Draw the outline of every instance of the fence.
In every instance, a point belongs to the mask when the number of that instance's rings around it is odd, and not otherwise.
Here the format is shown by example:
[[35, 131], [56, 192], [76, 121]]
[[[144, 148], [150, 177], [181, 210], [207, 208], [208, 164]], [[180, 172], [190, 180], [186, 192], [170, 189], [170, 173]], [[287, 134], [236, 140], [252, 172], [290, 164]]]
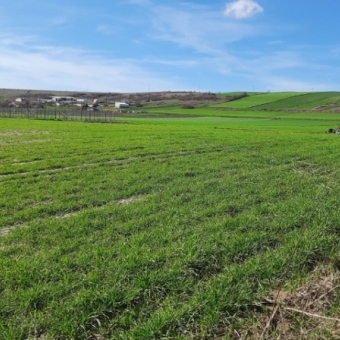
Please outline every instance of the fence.
[[80, 110], [49, 108], [34, 108], [28, 107], [22, 108], [4, 107], [0, 107], [0, 118], [21, 118], [55, 120], [85, 121], [90, 122], [115, 122], [117, 111], [92, 111]]

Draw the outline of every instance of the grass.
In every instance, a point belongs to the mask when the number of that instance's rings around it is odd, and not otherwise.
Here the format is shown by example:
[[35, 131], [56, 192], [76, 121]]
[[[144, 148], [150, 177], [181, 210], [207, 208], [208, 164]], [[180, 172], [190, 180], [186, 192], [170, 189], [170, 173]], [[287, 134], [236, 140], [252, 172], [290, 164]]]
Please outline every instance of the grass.
[[319, 92], [314, 93], [307, 93], [303, 95], [295, 97], [285, 98], [281, 100], [272, 103], [268, 102], [256, 107], [256, 109], [263, 110], [269, 110], [298, 109], [298, 110], [305, 109], [303, 110], [313, 109], [321, 106], [322, 105], [326, 105], [325, 109], [327, 109], [340, 106], [340, 97], [339, 93], [335, 92]]
[[216, 93], [216, 96], [219, 97], [225, 97], [234, 96], [243, 95], [245, 93], [248, 95], [246, 96], [251, 96], [260, 94], [262, 93], [252, 92], [245, 92], [240, 91], [236, 92], [222, 92]]
[[[247, 327], [253, 316], [259, 299], [281, 283], [299, 281], [316, 266], [321, 257], [338, 258], [340, 249], [338, 216], [340, 185], [338, 135], [323, 133], [332, 121], [322, 121], [312, 118], [263, 119], [239, 117], [157, 118], [125, 118], [117, 124], [100, 124], [3, 119], [1, 125], [0, 208], [0, 339], [82, 339], [101, 336], [105, 339], [208, 339], [216, 337], [231, 339], [234, 331]], [[335, 305], [334, 314], [340, 309]]]
[[279, 93], [272, 93], [253, 95], [235, 101], [211, 105], [213, 106], [211, 107], [222, 108], [243, 109], [264, 111], [297, 110], [311, 110], [316, 108], [321, 111], [328, 111], [334, 109], [339, 109], [340, 105], [340, 96], [338, 92], [323, 92], [307, 93], [281, 92]]
[[[184, 124], [191, 124], [193, 118], [196, 118], [195, 123], [204, 123], [213, 124], [217, 122], [225, 123], [227, 121], [223, 118], [229, 118], [228, 124], [235, 127], [240, 121], [242, 126], [249, 125], [254, 126], [263, 125], [268, 126], [272, 125], [277, 126], [287, 126], [290, 128], [307, 126], [317, 125], [318, 127], [325, 126], [326, 131], [330, 127], [335, 127], [339, 125], [339, 113], [332, 113], [300, 112], [261, 111], [253, 110], [225, 110], [222, 108], [214, 108], [210, 107], [204, 108], [197, 108], [192, 110], [182, 109], [177, 106], [169, 106], [162, 108], [151, 108], [147, 109], [145, 114], [134, 115], [134, 118], [131, 120], [132, 115], [123, 117], [125, 121], [133, 121], [137, 117], [137, 121], [141, 122], [144, 118], [147, 123], [151, 117], [155, 122], [155, 118], [161, 124], [174, 122]], [[163, 119], [171, 117], [171, 120]]]
[[302, 109], [311, 109], [316, 108], [327, 111], [325, 110], [330, 110], [335, 108], [339, 109], [340, 105], [340, 97], [339, 93], [331, 93], [328, 95], [326, 95], [322, 98], [313, 98], [313, 102], [304, 103], [300, 103], [297, 107], [297, 108]]
[[241, 109], [245, 109], [254, 107], [260, 105], [278, 101], [284, 99], [302, 95], [302, 93], [294, 92], [281, 92], [277, 93], [269, 93], [253, 95], [233, 101], [225, 103], [218, 104], [214, 104], [213, 107], [224, 107]]

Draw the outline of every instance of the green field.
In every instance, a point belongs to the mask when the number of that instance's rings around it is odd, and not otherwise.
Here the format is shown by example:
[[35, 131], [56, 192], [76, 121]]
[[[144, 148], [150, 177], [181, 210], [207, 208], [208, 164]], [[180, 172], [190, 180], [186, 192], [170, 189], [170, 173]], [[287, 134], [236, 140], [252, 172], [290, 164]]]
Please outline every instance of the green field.
[[[340, 254], [339, 214], [340, 202], [340, 135], [324, 133], [340, 124], [336, 114], [293, 114], [273, 112], [233, 112], [210, 109], [184, 110], [173, 108], [153, 112], [154, 117], [121, 118], [114, 124], [30, 120], [2, 119], [0, 129], [1, 158], [0, 169], [1, 195], [0, 202], [0, 339], [30, 340], [41, 339], [236, 339], [250, 329], [264, 329], [272, 311], [260, 303], [275, 289], [295, 289], [308, 281], [318, 267], [337, 262]], [[333, 339], [330, 324], [321, 325], [316, 322], [308, 323], [306, 336], [310, 339]], [[335, 297], [330, 308], [316, 311], [334, 319], [340, 313], [340, 300]], [[307, 321], [295, 314], [290, 320], [293, 334], [299, 334]], [[333, 277], [338, 274], [330, 264]], [[161, 118], [171, 113], [173, 118]]]
[[336, 112], [327, 112], [322, 114], [315, 112], [297, 112], [263, 111], [250, 111], [240, 110], [236, 111], [213, 108], [198, 108], [194, 110], [189, 110], [176, 107], [168, 107], [162, 108], [153, 108], [147, 109], [147, 113], [144, 115], [138, 115], [139, 119], [145, 116], [148, 118], [160, 118], [163, 123], [165, 118], [169, 118], [169, 116], [173, 118], [180, 118], [183, 123], [183, 118], [188, 118], [190, 122], [192, 118], [204, 118], [208, 117], [213, 118], [230, 118], [235, 119], [228, 122], [233, 125], [236, 120], [241, 119], [246, 125], [250, 118], [255, 121], [250, 124], [262, 124], [259, 120], [263, 119], [268, 120], [287, 120], [290, 127], [293, 128], [300, 125], [299, 121], [311, 121], [307, 124], [314, 124], [313, 122], [327, 126], [334, 124], [339, 126], [340, 114]]
[[295, 111], [306, 110], [330, 111], [334, 109], [340, 110], [340, 92], [318, 92], [312, 93], [282, 92], [280, 93], [253, 94], [244, 98], [233, 101], [211, 105], [211, 107], [216, 108], [243, 109], [261, 111], [286, 111], [284, 110]]
[[266, 110], [279, 110], [290, 109], [305, 110], [317, 108], [323, 105], [326, 106], [320, 109], [328, 110], [334, 108], [340, 108], [340, 94], [336, 92], [322, 92], [320, 93], [308, 93], [300, 96], [288, 98], [273, 102], [270, 103], [269, 101], [265, 104], [254, 107], [254, 109], [261, 110], [265, 109]]
[[293, 92], [281, 92], [279, 93], [269, 93], [253, 95], [242, 98], [238, 100], [233, 101], [219, 104], [214, 104], [213, 107], [224, 107], [240, 109], [246, 109], [254, 107], [260, 105], [279, 101], [285, 99], [303, 95], [303, 93]]
[[[243, 92], [241, 91], [237, 91], [239, 92], [222, 92], [216, 93], [216, 96], [218, 97], [222, 97], [237, 96], [242, 95], [246, 92], [243, 91]], [[247, 96], [251, 96], [260, 94], [261, 93], [251, 92], [247, 92], [246, 91]]]

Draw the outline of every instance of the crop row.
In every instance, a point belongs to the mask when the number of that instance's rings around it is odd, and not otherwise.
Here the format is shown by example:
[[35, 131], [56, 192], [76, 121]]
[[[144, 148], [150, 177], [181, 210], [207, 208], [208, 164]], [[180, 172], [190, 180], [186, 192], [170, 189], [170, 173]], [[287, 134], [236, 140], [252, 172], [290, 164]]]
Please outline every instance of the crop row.
[[0, 337], [6, 339], [80, 339], [102, 337], [106, 339], [212, 338], [217, 336], [232, 337], [233, 330], [246, 327], [260, 298], [283, 283], [300, 280], [315, 266], [321, 257], [334, 256], [339, 253], [339, 165], [338, 136], [315, 132], [318, 122], [302, 121], [308, 127], [299, 131], [276, 120], [267, 125], [260, 121], [257, 129], [246, 119], [216, 118], [202, 119], [132, 119], [128, 123], [98, 124], [4, 119], [1, 127], [2, 153], [0, 211], [0, 292]]

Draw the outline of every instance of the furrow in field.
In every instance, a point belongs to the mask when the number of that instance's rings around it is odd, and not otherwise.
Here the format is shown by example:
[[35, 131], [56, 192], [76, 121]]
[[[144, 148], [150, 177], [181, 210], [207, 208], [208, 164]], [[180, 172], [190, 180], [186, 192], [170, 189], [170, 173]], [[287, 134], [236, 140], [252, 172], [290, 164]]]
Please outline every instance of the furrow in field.
[[185, 157], [194, 154], [205, 154], [213, 152], [220, 152], [225, 148], [215, 148], [211, 149], [203, 149], [189, 150], [177, 152], [160, 153], [148, 154], [143, 154], [132, 157], [101, 161], [90, 163], [85, 163], [72, 166], [60, 167], [52, 169], [44, 169], [28, 171], [20, 172], [12, 172], [8, 173], [0, 174], [0, 179], [3, 178], [7, 179], [8, 177], [21, 176], [25, 176], [36, 172], [44, 174], [45, 173], [52, 173], [74, 169], [79, 169], [87, 167], [99, 166], [111, 164], [121, 165], [130, 163], [137, 160], [141, 161], [154, 160], [159, 159], [159, 160], [171, 158], [181, 157]]
[[97, 211], [105, 208], [110, 206], [119, 205], [127, 205], [132, 204], [138, 202], [144, 201], [146, 198], [145, 196], [131, 196], [133, 197], [123, 198], [115, 201], [94, 206], [90, 207], [87, 206], [83, 208], [80, 207], [75, 211], [68, 212], [64, 214], [56, 216], [56, 218], [61, 220], [76, 216], [80, 214], [81, 213], [88, 211]]

